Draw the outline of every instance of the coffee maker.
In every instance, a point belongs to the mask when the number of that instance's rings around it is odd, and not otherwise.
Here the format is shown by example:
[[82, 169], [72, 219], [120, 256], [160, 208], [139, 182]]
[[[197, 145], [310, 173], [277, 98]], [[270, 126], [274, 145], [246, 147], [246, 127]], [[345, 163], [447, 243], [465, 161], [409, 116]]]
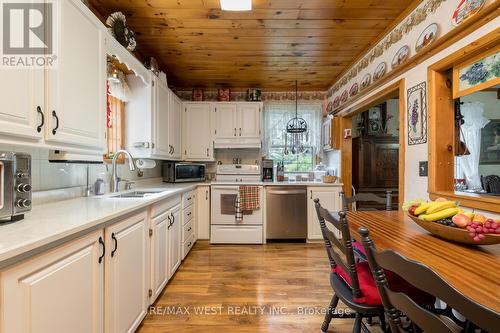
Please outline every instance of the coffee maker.
[[264, 159], [263, 158], [261, 167], [262, 171], [262, 181], [267, 182], [273, 182], [274, 180], [274, 176], [273, 171], [274, 161], [270, 159]]

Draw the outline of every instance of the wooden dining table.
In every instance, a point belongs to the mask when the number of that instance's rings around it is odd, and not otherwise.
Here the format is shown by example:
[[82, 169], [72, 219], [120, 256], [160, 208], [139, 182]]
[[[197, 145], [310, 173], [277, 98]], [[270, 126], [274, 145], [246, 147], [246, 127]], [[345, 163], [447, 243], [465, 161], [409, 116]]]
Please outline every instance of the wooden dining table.
[[359, 227], [367, 227], [378, 250], [391, 249], [410, 259], [420, 262], [429, 267], [448, 283], [468, 298], [500, 314], [500, 245], [493, 245], [483, 246], [459, 244], [444, 240], [432, 235], [416, 224], [402, 211], [369, 211], [364, 212], [348, 212], [348, 220], [352, 238], [361, 240], [358, 230]]

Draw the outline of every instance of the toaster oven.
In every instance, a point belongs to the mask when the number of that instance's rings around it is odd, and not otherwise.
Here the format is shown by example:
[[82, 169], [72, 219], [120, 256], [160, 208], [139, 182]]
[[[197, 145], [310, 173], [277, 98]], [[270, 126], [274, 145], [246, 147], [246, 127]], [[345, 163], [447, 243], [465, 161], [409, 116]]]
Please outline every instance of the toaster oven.
[[0, 222], [11, 221], [16, 221], [24, 218], [24, 213], [31, 210], [32, 201], [31, 157], [29, 154], [10, 152], [0, 152]]
[[190, 182], [194, 182], [205, 181], [206, 177], [205, 175], [206, 169], [206, 165], [201, 163], [184, 163], [168, 162], [164, 162], [162, 166], [162, 173], [164, 182], [173, 183]]

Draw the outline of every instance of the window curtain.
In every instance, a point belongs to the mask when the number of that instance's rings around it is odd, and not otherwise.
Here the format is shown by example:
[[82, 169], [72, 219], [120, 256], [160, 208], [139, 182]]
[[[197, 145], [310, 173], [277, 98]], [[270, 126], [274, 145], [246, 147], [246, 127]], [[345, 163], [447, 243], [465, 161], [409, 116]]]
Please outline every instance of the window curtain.
[[[295, 101], [288, 102], [266, 102], [264, 106], [264, 150], [267, 155], [272, 147], [284, 147], [285, 143], [285, 131], [287, 122], [295, 115]], [[298, 116], [303, 118], [308, 122], [309, 134], [304, 145], [316, 148], [320, 146], [321, 120], [322, 106], [321, 102], [298, 102]]]
[[483, 116], [483, 108], [484, 104], [480, 102], [468, 102], [461, 105], [461, 110], [464, 117], [464, 123], [461, 127], [461, 132], [460, 136], [462, 141], [466, 144], [469, 154], [458, 158], [461, 170], [463, 171], [467, 186], [469, 190], [480, 190], [482, 187], [479, 172], [479, 165], [481, 146], [481, 131], [490, 121]]

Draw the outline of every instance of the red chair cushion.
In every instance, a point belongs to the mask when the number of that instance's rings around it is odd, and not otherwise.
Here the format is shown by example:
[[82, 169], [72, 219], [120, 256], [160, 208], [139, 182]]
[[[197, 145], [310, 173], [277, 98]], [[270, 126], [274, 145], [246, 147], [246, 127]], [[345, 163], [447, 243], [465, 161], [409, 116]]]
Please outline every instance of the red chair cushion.
[[[355, 303], [379, 306], [382, 305], [381, 299], [371, 272], [369, 265], [367, 261], [364, 261], [356, 263], [356, 267], [360, 289], [362, 297], [358, 299], [354, 298]], [[396, 292], [403, 292], [419, 304], [433, 304], [436, 298], [416, 288], [398, 275], [390, 271], [386, 270], [385, 273], [390, 289]], [[351, 285], [350, 275], [337, 265], [332, 271], [342, 278], [350, 287]]]
[[351, 242], [353, 243], [352, 244], [354, 248], [364, 255], [366, 255], [366, 252], [362, 244], [359, 242], [355, 240]]

